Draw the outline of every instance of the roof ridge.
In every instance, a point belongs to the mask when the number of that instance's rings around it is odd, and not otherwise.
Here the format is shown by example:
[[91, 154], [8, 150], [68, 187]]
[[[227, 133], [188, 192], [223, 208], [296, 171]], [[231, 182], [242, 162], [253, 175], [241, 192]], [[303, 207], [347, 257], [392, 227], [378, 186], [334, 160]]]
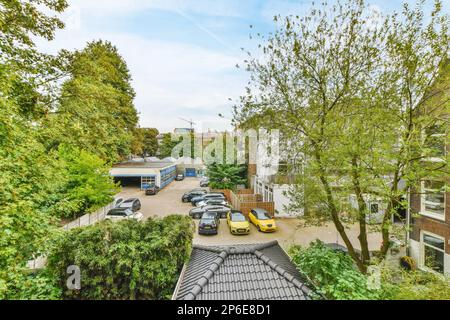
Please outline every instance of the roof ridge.
[[262, 252], [258, 250], [257, 249], [254, 253], [257, 258], [258, 258], [283, 277], [289, 282], [302, 291], [306, 296], [310, 296], [313, 292], [307, 287], [305, 283], [303, 283], [294, 277], [293, 275], [280, 265], [275, 262]]
[[204, 274], [198, 279], [196, 283], [189, 292], [185, 295], [184, 300], [195, 300], [195, 299], [199, 293], [200, 294], [203, 289], [209, 281], [213, 276], [216, 271], [217, 271], [228, 255], [228, 251], [221, 251], [219, 255], [217, 257], [206, 270]]
[[244, 244], [228, 245], [223, 247], [219, 246], [215, 246], [195, 245], [192, 247], [194, 248], [207, 251], [219, 253], [223, 252], [227, 252], [227, 254], [241, 254], [250, 253], [254, 254], [256, 251], [266, 249], [279, 244], [277, 240], [272, 241], [266, 243]]

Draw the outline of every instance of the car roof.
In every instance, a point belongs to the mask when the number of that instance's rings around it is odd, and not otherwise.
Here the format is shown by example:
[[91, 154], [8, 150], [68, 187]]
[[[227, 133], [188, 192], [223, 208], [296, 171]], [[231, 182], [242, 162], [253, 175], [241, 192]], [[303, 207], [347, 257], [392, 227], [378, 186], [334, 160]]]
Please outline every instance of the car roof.
[[205, 218], [209, 216], [214, 217], [218, 216], [213, 212], [206, 211], [203, 215], [202, 218]]

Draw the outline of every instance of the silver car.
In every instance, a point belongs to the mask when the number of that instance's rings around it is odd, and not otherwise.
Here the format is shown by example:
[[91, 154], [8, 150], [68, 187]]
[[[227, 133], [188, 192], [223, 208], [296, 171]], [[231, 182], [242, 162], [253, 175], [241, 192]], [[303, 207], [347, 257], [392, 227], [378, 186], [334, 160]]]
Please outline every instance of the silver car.
[[105, 218], [106, 219], [113, 220], [113, 221], [129, 219], [135, 219], [140, 222], [143, 218], [143, 214], [139, 212], [134, 212], [130, 209], [124, 208], [116, 208], [109, 210]]

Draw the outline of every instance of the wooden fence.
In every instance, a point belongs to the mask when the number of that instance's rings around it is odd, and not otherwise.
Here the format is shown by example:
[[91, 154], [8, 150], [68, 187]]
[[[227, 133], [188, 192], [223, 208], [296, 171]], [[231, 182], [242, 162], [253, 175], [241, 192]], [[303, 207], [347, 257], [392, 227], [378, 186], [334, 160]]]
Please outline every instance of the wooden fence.
[[256, 208], [265, 209], [270, 215], [274, 216], [275, 209], [274, 206], [274, 202], [264, 202], [261, 194], [254, 194], [254, 191], [251, 189], [242, 189], [235, 192], [226, 189], [224, 190], [213, 190], [213, 192], [220, 192], [224, 193], [225, 197], [235, 210], [241, 211], [244, 215], [248, 216], [251, 210]]

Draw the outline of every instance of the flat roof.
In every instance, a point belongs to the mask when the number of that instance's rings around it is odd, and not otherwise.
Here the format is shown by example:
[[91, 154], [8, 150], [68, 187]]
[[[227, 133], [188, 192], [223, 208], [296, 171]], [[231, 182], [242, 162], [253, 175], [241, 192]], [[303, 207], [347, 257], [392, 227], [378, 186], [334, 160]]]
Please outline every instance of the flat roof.
[[113, 168], [151, 168], [160, 169], [169, 167], [176, 166], [176, 164], [171, 162], [124, 162], [113, 165]]

